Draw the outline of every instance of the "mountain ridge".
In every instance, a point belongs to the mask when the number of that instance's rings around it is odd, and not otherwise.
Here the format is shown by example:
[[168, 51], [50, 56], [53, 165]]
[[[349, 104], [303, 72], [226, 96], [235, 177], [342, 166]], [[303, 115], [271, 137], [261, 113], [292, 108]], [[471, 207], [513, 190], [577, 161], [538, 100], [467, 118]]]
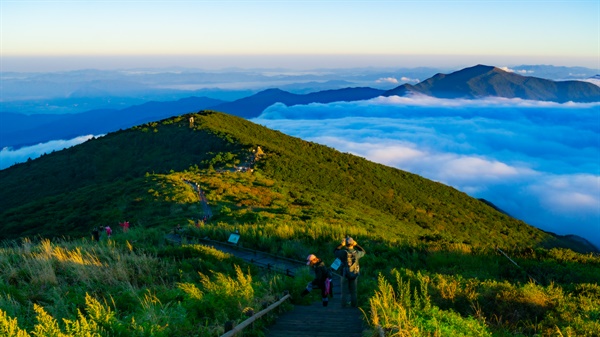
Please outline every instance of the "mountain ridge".
[[496, 67], [483, 65], [478, 65], [447, 74], [439, 73], [426, 80], [414, 85], [404, 84], [386, 92], [383, 96], [391, 96], [396, 95], [403, 96], [413, 92], [439, 98], [464, 98], [473, 99], [487, 97], [519, 98], [523, 99], [564, 103], [571, 101], [585, 103], [600, 101], [600, 88], [590, 83], [572, 80], [564, 81], [555, 81], [529, 76], [525, 76], [506, 71]]
[[[416, 93], [441, 98], [462, 98], [473, 99], [491, 96], [560, 102], [600, 102], [600, 87], [586, 81], [554, 81], [512, 73], [493, 66], [477, 65], [447, 74], [439, 73], [415, 85], [406, 83], [389, 90], [376, 89], [369, 87], [354, 87], [319, 91], [303, 94], [297, 94], [275, 88], [267, 89], [252, 95], [229, 102], [204, 97], [194, 98], [202, 101], [193, 102], [193, 97], [167, 102], [153, 102], [144, 103], [156, 106], [152, 115], [143, 116], [145, 104], [118, 110], [102, 109], [71, 115], [28, 117], [16, 117], [3, 112], [2, 128], [0, 128], [0, 147], [19, 147], [59, 139], [68, 139], [87, 134], [97, 134], [109, 132], [158, 119], [204, 109], [213, 109], [246, 118], [257, 118], [266, 108], [276, 103], [281, 103], [287, 106], [315, 103], [329, 103], [339, 101], [355, 101], [366, 100], [381, 96], [403, 96]], [[127, 113], [135, 111], [140, 114], [139, 118], [132, 118]], [[168, 113], [157, 113], [161, 111], [172, 110]]]
[[[157, 174], [223, 168], [244, 162], [249, 150], [261, 146], [267, 157], [257, 162], [254, 173], [288, 186], [294, 207], [305, 208], [307, 220], [322, 212], [321, 216], [338, 218], [350, 204], [366, 215], [351, 221], [365, 222], [377, 230], [409, 240], [441, 241], [481, 246], [514, 244], [532, 246], [549, 244], [576, 247], [569, 242], [512, 218], [453, 188], [404, 171], [371, 162], [363, 158], [340, 152], [325, 146], [288, 136], [235, 116], [214, 112], [204, 112], [171, 118], [112, 133], [68, 149], [56, 152], [0, 171], [0, 221], [2, 232], [9, 237], [34, 234], [71, 235], [84, 232], [94, 223], [114, 222], [124, 218], [139, 217], [139, 221], [150, 224], [176, 220], [157, 214], [149, 218], [136, 214], [150, 211], [136, 201], [154, 190], [144, 177], [153, 171]], [[246, 215], [255, 222], [262, 218], [250, 208]], [[189, 117], [194, 117], [194, 124], [190, 126]], [[329, 200], [339, 200], [328, 206]]]
[[276, 103], [281, 103], [287, 106], [291, 106], [314, 103], [329, 103], [339, 101], [356, 101], [369, 99], [377, 97], [385, 92], [384, 90], [376, 89], [368, 87], [355, 87], [351, 88], [335, 89], [321, 91], [305, 94], [296, 94], [275, 88], [264, 90], [254, 95], [230, 102], [224, 103], [210, 108], [221, 111], [245, 118], [253, 118], [257, 117], [268, 107]]

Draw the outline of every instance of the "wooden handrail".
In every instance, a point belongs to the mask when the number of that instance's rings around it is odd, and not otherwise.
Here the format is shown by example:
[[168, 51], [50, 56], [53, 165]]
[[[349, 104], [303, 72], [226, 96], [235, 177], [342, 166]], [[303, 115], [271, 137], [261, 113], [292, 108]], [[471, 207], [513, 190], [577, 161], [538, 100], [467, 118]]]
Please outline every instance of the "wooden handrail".
[[278, 301], [270, 305], [270, 306], [254, 315], [233, 328], [233, 329], [220, 336], [221, 337], [230, 337], [241, 331], [246, 327], [251, 324], [259, 318], [275, 308], [291, 297], [291, 295], [287, 294]]

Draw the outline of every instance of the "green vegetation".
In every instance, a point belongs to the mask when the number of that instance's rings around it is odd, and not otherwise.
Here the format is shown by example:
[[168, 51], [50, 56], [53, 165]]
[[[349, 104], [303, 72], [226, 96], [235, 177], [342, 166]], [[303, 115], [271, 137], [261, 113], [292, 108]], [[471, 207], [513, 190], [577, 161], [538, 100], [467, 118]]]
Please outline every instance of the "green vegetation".
[[[594, 336], [600, 334], [600, 256], [571, 250], [572, 243], [513, 219], [456, 190], [414, 175], [285, 135], [221, 113], [207, 112], [195, 115], [195, 126], [189, 127], [188, 115], [117, 132], [0, 172], [0, 227], [7, 240], [0, 250], [0, 334], [12, 336], [40, 335], [113, 336], [219, 336], [226, 321], [242, 322], [245, 311], [259, 309], [272, 302], [286, 290], [291, 290], [295, 303], [309, 276], [306, 272], [293, 279], [265, 273], [229, 255], [199, 244], [170, 247], [163, 236], [180, 223], [188, 236], [225, 241], [233, 229], [241, 233], [240, 245], [301, 260], [310, 252], [331, 261], [333, 247], [348, 233], [369, 252], [362, 261], [359, 300], [374, 337], [381, 332], [388, 336]], [[204, 214], [197, 195], [187, 181], [199, 183], [215, 216], [206, 224], [197, 221]], [[111, 240], [90, 241], [91, 227], [110, 224], [116, 232]], [[258, 145], [266, 152], [254, 165], [254, 172], [233, 172], [234, 165], [248, 166]], [[243, 334], [259, 336], [269, 317]], [[126, 219], [132, 223], [131, 231], [123, 234], [117, 224]], [[519, 265], [519, 269], [495, 249], [500, 247]]]

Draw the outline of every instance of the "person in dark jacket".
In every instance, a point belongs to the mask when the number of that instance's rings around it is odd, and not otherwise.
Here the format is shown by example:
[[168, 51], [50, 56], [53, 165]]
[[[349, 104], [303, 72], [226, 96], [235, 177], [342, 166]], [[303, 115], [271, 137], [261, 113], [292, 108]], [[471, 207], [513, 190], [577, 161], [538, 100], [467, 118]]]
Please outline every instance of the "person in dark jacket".
[[[367, 252], [360, 246], [357, 243], [353, 238], [347, 236], [345, 240], [343, 240], [341, 244], [334, 249], [334, 253], [335, 257], [341, 260], [342, 266], [341, 286], [342, 300], [342, 306], [348, 306], [348, 302], [352, 307], [357, 307], [357, 286], [359, 271], [359, 259], [363, 257]], [[347, 301], [350, 296], [350, 302]]]
[[301, 294], [302, 297], [307, 296], [313, 288], [317, 288], [321, 289], [322, 304], [325, 308], [328, 304], [328, 296], [331, 296], [332, 292], [331, 273], [329, 267], [327, 267], [323, 261], [313, 254], [309, 254], [307, 258], [307, 265], [311, 267], [315, 274], [315, 279], [309, 282], [305, 290]]
[[98, 242], [100, 239], [100, 233], [98, 229], [98, 227], [94, 226], [92, 230], [92, 237], [94, 241]]

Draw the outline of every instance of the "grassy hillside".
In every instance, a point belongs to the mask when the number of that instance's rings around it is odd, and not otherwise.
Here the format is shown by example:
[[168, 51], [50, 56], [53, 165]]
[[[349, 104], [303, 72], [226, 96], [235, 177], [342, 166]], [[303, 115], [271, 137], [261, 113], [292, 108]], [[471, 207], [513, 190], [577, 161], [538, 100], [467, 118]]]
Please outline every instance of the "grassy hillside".
[[[329, 198], [338, 197], [342, 198], [337, 208], [342, 210], [348, 202], [360, 203], [365, 212], [372, 210], [384, 214], [389, 219], [376, 224], [379, 233], [393, 233], [404, 239], [461, 243], [478, 246], [534, 246], [553, 239], [550, 235], [498, 212], [482, 202], [454, 189], [410, 173], [373, 163], [359, 157], [339, 152], [331, 148], [284, 135], [233, 116], [215, 113], [194, 116], [197, 120], [191, 128], [187, 118], [180, 117], [111, 134], [70, 149], [42, 157], [38, 160], [15, 166], [0, 172], [0, 209], [5, 236], [10, 238], [37, 233], [45, 235], [79, 235], [96, 223], [113, 222], [128, 216], [129, 208], [137, 207], [128, 194], [148, 187], [139, 179], [147, 173], [160, 173], [177, 172], [191, 168], [205, 168], [231, 165], [246, 159], [250, 150], [260, 145], [267, 153], [266, 158], [258, 162], [257, 171], [266, 176], [291, 185], [290, 192], [295, 198], [292, 202], [308, 205], [315, 204], [312, 194], [321, 193]], [[151, 219], [145, 219], [145, 223], [152, 223]]]
[[[220, 113], [206, 112], [193, 115], [195, 122], [191, 126], [186, 115], [122, 131], [0, 171], [0, 230], [7, 240], [0, 251], [0, 332], [27, 333], [55, 330], [68, 335], [135, 336], [177, 335], [218, 336], [227, 320], [242, 321], [247, 308], [259, 308], [285, 290], [291, 290], [295, 303], [310, 275], [286, 279], [245, 266], [241, 261], [200, 245], [168, 246], [162, 236], [181, 223], [188, 235], [223, 240], [234, 230], [241, 232], [241, 245], [302, 260], [310, 252], [332, 262], [331, 250], [348, 233], [368, 251], [362, 262], [359, 301], [374, 334], [418, 336], [553, 335], [593, 336], [600, 331], [600, 285], [600, 257], [557, 247], [571, 244], [503, 214], [483, 202], [442, 184], [258, 126], [245, 120]], [[197, 194], [184, 180], [196, 182], [203, 189], [214, 216], [207, 224], [196, 222], [204, 215]], [[117, 229], [113, 238], [98, 243], [89, 241], [92, 226], [109, 225]], [[266, 153], [254, 163], [254, 172], [234, 172], [233, 165], [248, 165], [258, 146]], [[132, 231], [123, 234], [116, 223], [127, 219], [132, 223]], [[501, 247], [518, 264], [518, 268], [495, 248]], [[247, 335], [262, 336], [261, 324]]]

